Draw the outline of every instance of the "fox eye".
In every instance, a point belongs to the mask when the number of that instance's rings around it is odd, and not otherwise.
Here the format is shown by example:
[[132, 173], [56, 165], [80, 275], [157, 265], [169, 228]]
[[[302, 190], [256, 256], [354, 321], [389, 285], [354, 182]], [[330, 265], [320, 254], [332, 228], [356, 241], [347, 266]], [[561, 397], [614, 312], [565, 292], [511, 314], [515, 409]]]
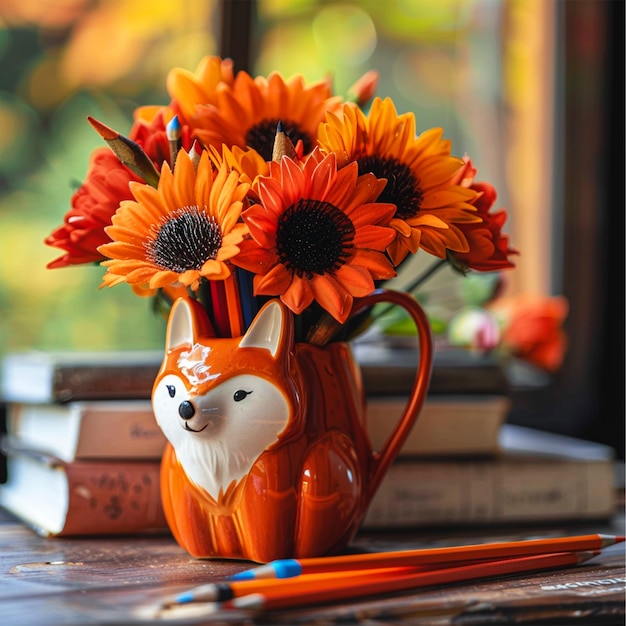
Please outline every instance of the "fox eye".
[[171, 385], [166, 385], [169, 395], [172, 399], [174, 397], [176, 393], [176, 389], [175, 386]]
[[247, 395], [253, 392], [242, 390], [240, 389], [235, 392], [233, 396], [234, 401], [238, 402], [241, 401], [247, 397]]

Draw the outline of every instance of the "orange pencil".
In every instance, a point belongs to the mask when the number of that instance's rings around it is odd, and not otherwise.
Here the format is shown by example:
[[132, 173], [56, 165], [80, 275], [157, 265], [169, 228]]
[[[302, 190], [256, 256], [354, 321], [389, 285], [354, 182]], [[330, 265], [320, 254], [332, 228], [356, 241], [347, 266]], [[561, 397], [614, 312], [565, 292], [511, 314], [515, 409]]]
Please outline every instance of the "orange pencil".
[[478, 563], [470, 565], [412, 573], [400, 573], [390, 576], [383, 572], [367, 577], [356, 577], [350, 576], [315, 579], [305, 575], [289, 581], [291, 584], [285, 585], [288, 581], [282, 579], [283, 587], [279, 585], [266, 588], [264, 591], [238, 597], [223, 604], [224, 608], [259, 610], [281, 609], [356, 598], [450, 583], [565, 567], [579, 564], [595, 556], [598, 552], [564, 552]]
[[[197, 587], [190, 591], [179, 594], [169, 601], [163, 602], [164, 606], [197, 602], [226, 601], [234, 598], [275, 589], [286, 589], [292, 586], [300, 586], [305, 579], [307, 585], [315, 585], [320, 583], [346, 580], [346, 571], [339, 572], [328, 572], [306, 575], [285, 579], [256, 579], [244, 581], [227, 581], [211, 583]], [[350, 580], [378, 579], [423, 571], [432, 568], [422, 567], [394, 567], [388, 568], [365, 569], [349, 573]]]
[[247, 580], [255, 578], [286, 578], [299, 575], [327, 571], [339, 571], [386, 567], [410, 566], [500, 559], [558, 552], [600, 549], [624, 541], [624, 536], [597, 534], [517, 541], [398, 551], [342, 555], [340, 556], [277, 560], [234, 575], [230, 580]]

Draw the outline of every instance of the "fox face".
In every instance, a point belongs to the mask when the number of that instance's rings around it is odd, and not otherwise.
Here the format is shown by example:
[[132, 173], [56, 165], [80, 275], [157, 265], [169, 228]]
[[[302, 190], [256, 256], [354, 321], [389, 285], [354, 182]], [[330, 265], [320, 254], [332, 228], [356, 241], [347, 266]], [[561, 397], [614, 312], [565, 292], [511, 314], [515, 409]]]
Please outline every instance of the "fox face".
[[291, 330], [282, 303], [271, 301], [259, 314], [243, 337], [230, 339], [212, 337], [195, 310], [196, 303], [180, 299], [173, 307], [168, 325], [165, 358], [153, 389], [152, 402], [156, 420], [175, 452], [177, 458], [190, 480], [218, 501], [223, 493], [246, 476], [259, 456], [278, 441], [289, 423], [294, 410], [294, 390], [289, 384], [287, 347]]

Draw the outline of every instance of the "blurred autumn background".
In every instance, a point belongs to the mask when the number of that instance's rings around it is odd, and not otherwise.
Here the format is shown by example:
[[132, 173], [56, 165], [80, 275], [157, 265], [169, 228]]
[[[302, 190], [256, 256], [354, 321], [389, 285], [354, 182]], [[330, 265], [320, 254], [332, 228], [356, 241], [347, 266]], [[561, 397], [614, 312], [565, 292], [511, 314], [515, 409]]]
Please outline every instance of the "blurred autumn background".
[[0, 177], [2, 192], [0, 199], [0, 250], [0, 301], [3, 329], [0, 352], [27, 347], [66, 349], [101, 349], [157, 347], [162, 334], [162, 321], [149, 314], [149, 302], [141, 301], [127, 289], [97, 291], [103, 274], [99, 267], [74, 268], [61, 272], [44, 269], [54, 257], [54, 250], [42, 244], [48, 232], [61, 223], [72, 193], [85, 175], [90, 152], [102, 142], [85, 120], [89, 114], [127, 132], [134, 108], [140, 104], [167, 101], [164, 78], [171, 65], [194, 66], [203, 54], [216, 49], [213, 24], [215, 3], [202, 0], [182, 3], [142, 0], [95, 2], [88, 0], [3, 0], [0, 10]]
[[[611, 202], [591, 168], [605, 166], [607, 128], [603, 122], [609, 90], [607, 29], [615, 17], [611, 0], [341, 0], [225, 0], [227, 8], [249, 9], [250, 28], [233, 22], [225, 34], [222, 0], [2, 0], [0, 11], [0, 353], [34, 347], [44, 349], [161, 349], [165, 323], [151, 312], [149, 303], [123, 287], [98, 291], [103, 271], [99, 266], [49, 270], [44, 267], [58, 254], [42, 241], [62, 220], [74, 191], [85, 175], [90, 152], [103, 143], [86, 121], [87, 114], [124, 133], [130, 128], [133, 109], [142, 104], [166, 104], [165, 77], [174, 65], [194, 70], [204, 54], [228, 54], [242, 47], [238, 38], [245, 37], [246, 69], [253, 74], [302, 73], [310, 82], [331, 75], [338, 95], [370, 68], [381, 73], [377, 94], [393, 98], [399, 112], [414, 111], [419, 131], [440, 126], [459, 157], [469, 153], [478, 169], [478, 178], [492, 182], [498, 190], [498, 205], [508, 209], [507, 233], [521, 254], [515, 261], [517, 268], [506, 276], [506, 291], [512, 295], [566, 296], [570, 304], [567, 331], [576, 341], [563, 370], [566, 381], [556, 393], [560, 413], [548, 427], [584, 434], [609, 399], [604, 390], [608, 380], [620, 383], [623, 335], [617, 343], [598, 330], [594, 315], [604, 326], [619, 323], [623, 304], [623, 281], [615, 294], [594, 271], [611, 266], [605, 238], [612, 232], [605, 209]], [[468, 295], [454, 277], [444, 274], [429, 288], [446, 292], [448, 310], [462, 306]], [[586, 259], [573, 274], [572, 258]], [[597, 438], [612, 437], [608, 425]], [[585, 415], [573, 415], [570, 404]], [[584, 397], [569, 394], [573, 387]]]
[[[124, 288], [97, 291], [103, 271], [98, 267], [51, 271], [44, 268], [57, 252], [43, 245], [43, 238], [62, 220], [73, 192], [85, 174], [90, 152], [103, 143], [86, 121], [89, 114], [124, 133], [129, 130], [133, 109], [141, 104], [166, 103], [165, 78], [170, 68], [178, 66], [194, 70], [203, 55], [219, 53], [220, 2], [201, 0], [173, 3], [160, 0], [31, 0], [2, 2], [0, 112], [3, 128], [0, 161], [3, 191], [0, 207], [3, 223], [0, 243], [5, 261], [0, 268], [3, 316], [12, 332], [5, 334], [0, 351], [24, 347], [104, 349], [161, 346], [162, 322], [148, 313], [149, 305]], [[499, 205], [509, 205], [503, 149], [513, 85], [506, 85], [501, 65], [505, 60], [522, 83], [526, 80], [522, 48], [504, 51], [501, 39], [502, 19], [513, 20], [523, 29], [529, 16], [505, 16], [503, 3], [492, 2], [488, 12], [483, 1], [395, 1], [396, 11], [377, 1], [333, 3], [312, 0], [264, 0], [259, 2], [253, 34], [258, 51], [251, 72], [265, 74], [277, 69], [286, 76], [300, 72], [311, 82], [331, 75], [337, 94], [345, 94], [349, 86], [369, 68], [380, 71], [379, 95], [391, 95], [400, 111], [415, 111], [420, 131], [436, 126], [443, 127], [456, 155], [470, 154], [479, 168], [479, 177], [494, 182], [499, 192]], [[514, 230], [512, 211], [508, 231]], [[523, 244], [512, 234], [517, 248]]]

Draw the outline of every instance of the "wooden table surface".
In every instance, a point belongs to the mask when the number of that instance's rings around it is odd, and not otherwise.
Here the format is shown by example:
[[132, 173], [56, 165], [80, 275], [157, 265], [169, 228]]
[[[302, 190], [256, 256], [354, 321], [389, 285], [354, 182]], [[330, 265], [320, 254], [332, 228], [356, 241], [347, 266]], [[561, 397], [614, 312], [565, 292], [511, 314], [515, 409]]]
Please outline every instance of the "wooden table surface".
[[[160, 623], [175, 624], [335, 624], [366, 623], [370, 626], [395, 623], [444, 625], [513, 624], [624, 624], [625, 583], [624, 544], [615, 545], [585, 564], [561, 570], [446, 586], [320, 606], [258, 614], [216, 611], [210, 604], [191, 605], [176, 611], [159, 611], [163, 598], [203, 583], [214, 581], [251, 566], [250, 562], [201, 560], [190, 557], [170, 536], [99, 538], [41, 538], [6, 513], [0, 512], [0, 623], [4, 626]], [[448, 532], [375, 534], [359, 535], [352, 548], [359, 550], [380, 549], [389, 550], [592, 533], [597, 532], [624, 534], [624, 516], [620, 514], [611, 523], [584, 526], [473, 530]]]

